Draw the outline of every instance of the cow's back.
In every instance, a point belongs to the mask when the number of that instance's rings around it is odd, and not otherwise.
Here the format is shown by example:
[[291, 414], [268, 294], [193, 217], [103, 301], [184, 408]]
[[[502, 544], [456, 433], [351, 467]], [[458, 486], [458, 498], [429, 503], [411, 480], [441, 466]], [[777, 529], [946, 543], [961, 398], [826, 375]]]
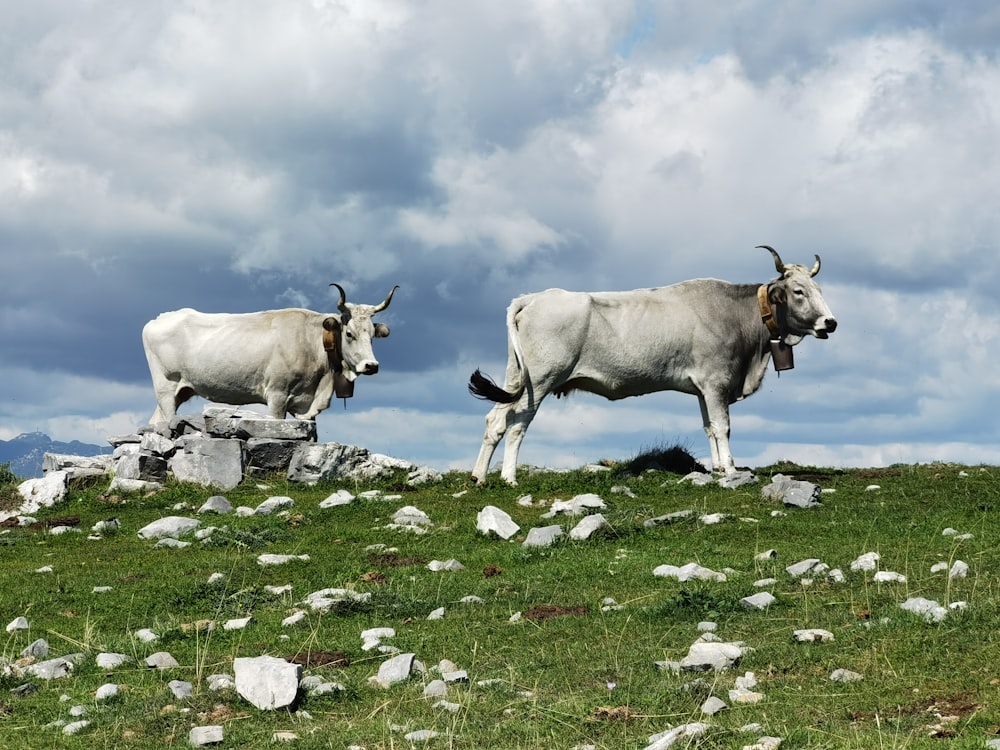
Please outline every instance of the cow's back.
[[679, 390], [695, 394], [708, 372], [729, 372], [738, 382], [731, 385], [739, 396], [743, 391], [743, 378], [757, 344], [748, 344], [748, 335], [759, 339], [759, 320], [745, 314], [748, 287], [714, 279], [696, 279], [664, 287], [610, 292], [573, 292], [555, 288], [517, 298], [510, 307], [528, 369], [541, 377], [546, 372], [553, 373], [553, 387], [559, 391], [561, 383], [612, 398], [619, 398], [662, 390]]
[[208, 399], [221, 399], [235, 395], [234, 391], [256, 390], [274, 374], [270, 372], [279, 361], [287, 368], [309, 368], [313, 354], [322, 354], [322, 315], [309, 310], [291, 309], [250, 313], [205, 313], [187, 308], [161, 314], [143, 328], [143, 342], [152, 367], [154, 362], [168, 378], [180, 376]]

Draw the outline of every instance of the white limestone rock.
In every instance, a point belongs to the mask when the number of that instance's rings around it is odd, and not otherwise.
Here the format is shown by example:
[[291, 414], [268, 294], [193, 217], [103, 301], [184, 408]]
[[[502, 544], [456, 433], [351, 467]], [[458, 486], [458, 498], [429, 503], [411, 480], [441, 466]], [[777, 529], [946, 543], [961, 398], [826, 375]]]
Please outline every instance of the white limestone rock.
[[238, 694], [260, 710], [273, 710], [287, 707], [294, 702], [301, 677], [302, 667], [279, 658], [268, 656], [238, 658], [233, 661], [236, 689]]

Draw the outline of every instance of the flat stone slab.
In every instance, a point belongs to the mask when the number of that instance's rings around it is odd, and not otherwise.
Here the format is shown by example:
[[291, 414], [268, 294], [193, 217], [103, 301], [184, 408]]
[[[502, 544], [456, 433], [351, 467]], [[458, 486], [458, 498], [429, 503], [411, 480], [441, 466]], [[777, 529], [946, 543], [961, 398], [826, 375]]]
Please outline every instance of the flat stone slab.
[[510, 539], [521, 529], [504, 510], [488, 504], [477, 515], [477, 530], [483, 535], [495, 534], [502, 539]]

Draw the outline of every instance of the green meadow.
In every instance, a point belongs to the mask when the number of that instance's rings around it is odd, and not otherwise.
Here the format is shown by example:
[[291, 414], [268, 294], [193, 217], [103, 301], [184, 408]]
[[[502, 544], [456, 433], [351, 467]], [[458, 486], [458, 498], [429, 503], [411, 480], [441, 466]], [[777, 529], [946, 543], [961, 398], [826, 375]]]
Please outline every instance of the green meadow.
[[[776, 465], [756, 470], [759, 482], [735, 490], [695, 486], [666, 471], [627, 476], [612, 465], [608, 472], [525, 472], [514, 489], [492, 476], [483, 488], [456, 473], [414, 489], [401, 477], [368, 483], [331, 482], [308, 486], [252, 478], [225, 494], [176, 482], [153, 494], [107, 494], [108, 480], [77, 481], [64, 502], [35, 516], [35, 524], [0, 528], [0, 625], [25, 616], [31, 627], [1, 634], [0, 745], [4, 748], [186, 748], [192, 726], [221, 725], [226, 748], [289, 747], [382, 750], [410, 748], [407, 733], [425, 728], [436, 733], [418, 748], [646, 748], [652, 735], [689, 722], [706, 721], [706, 733], [676, 747], [745, 748], [765, 735], [782, 738], [781, 748], [981, 748], [1000, 731], [1000, 558], [996, 531], [1000, 505], [1000, 472], [994, 467], [922, 465], [856, 471]], [[208, 675], [232, 674], [234, 657], [271, 655], [303, 664], [303, 672], [344, 686], [332, 694], [302, 697], [290, 710], [261, 711], [230, 689], [209, 690]], [[580, 517], [541, 518], [553, 501], [598, 494], [608, 525], [586, 541], [562, 537], [545, 549], [522, 545], [529, 528], [556, 524], [568, 533]], [[692, 673], [656, 666], [683, 659], [705, 621], [715, 622], [718, 639], [747, 646], [740, 663], [725, 671]], [[377, 626], [396, 630], [384, 644], [415, 655], [427, 672], [385, 689], [368, 681], [390, 655], [362, 648], [361, 632]], [[181, 549], [157, 548], [136, 531], [169, 514], [194, 517], [217, 531]], [[826, 491], [815, 509], [786, 508], [760, 494], [777, 471], [815, 482]], [[22, 651], [40, 637], [49, 644], [49, 657], [83, 654], [66, 678], [45, 680], [23, 675]], [[251, 509], [273, 495], [291, 497], [295, 506], [270, 516], [196, 515], [197, 509], [214, 493]], [[368, 600], [308, 614], [296, 625], [282, 626], [310, 592], [333, 587], [371, 594]], [[504, 509], [522, 529], [509, 541], [477, 533], [476, 514], [487, 504]], [[468, 682], [448, 684], [449, 711], [422, 694], [443, 659], [468, 672]], [[726, 573], [726, 581], [681, 581], [653, 576], [654, 567], [691, 563]], [[934, 623], [899, 607], [910, 596], [964, 604]], [[402, 506], [416, 506], [432, 520], [425, 534], [385, 528]], [[803, 582], [785, 567], [811, 557], [845, 573], [841, 583], [821, 574]], [[879, 554], [879, 568], [906, 579], [877, 584], [872, 571], [851, 571], [851, 562], [869, 551]], [[749, 671], [756, 677], [759, 703], [734, 704], [728, 692]], [[383, 492], [381, 496], [323, 510], [319, 503], [338, 490]], [[61, 732], [73, 706], [82, 706], [87, 726], [72, 736]], [[168, 651], [181, 666], [161, 671], [143, 663], [155, 651]], [[777, 598], [765, 611], [746, 608], [741, 599], [763, 590]], [[833, 641], [796, 643], [794, 630], [828, 629]], [[111, 671], [96, 666], [101, 652], [125, 653], [130, 661]], [[258, 564], [262, 553], [309, 556], [276, 567]], [[178, 700], [167, 685], [173, 679], [192, 683], [193, 695]], [[704, 717], [700, 706], [714, 694], [729, 708]], [[117, 697], [97, 702], [94, 692], [108, 682], [120, 687]], [[93, 524], [114, 518], [120, 526], [91, 540]], [[459, 560], [462, 570], [433, 572], [430, 561]], [[856, 683], [830, 680], [837, 668], [861, 674]], [[11, 508], [14, 478], [7, 476], [0, 495]], [[670, 523], [645, 522], [677, 511], [694, 511]], [[969, 565], [965, 578], [948, 576], [955, 560]], [[224, 622], [250, 616], [247, 627], [226, 631]], [[135, 637], [145, 627], [160, 637], [150, 644]], [[725, 514], [719, 523], [702, 523], [704, 514]], [[264, 588], [288, 585], [292, 590], [277, 595]], [[56, 525], [75, 529], [54, 536]]]

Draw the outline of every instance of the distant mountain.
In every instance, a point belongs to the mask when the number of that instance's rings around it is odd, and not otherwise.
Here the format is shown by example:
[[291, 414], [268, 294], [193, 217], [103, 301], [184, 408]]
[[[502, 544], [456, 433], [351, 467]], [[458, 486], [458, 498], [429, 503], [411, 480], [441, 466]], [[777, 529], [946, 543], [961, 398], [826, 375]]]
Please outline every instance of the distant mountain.
[[42, 461], [44, 453], [52, 453], [82, 456], [93, 456], [112, 452], [111, 445], [101, 446], [83, 443], [78, 441], [66, 442], [54, 441], [44, 433], [24, 433], [8, 441], [0, 440], [0, 464], [9, 464], [9, 468], [16, 476], [27, 479], [42, 476]]

